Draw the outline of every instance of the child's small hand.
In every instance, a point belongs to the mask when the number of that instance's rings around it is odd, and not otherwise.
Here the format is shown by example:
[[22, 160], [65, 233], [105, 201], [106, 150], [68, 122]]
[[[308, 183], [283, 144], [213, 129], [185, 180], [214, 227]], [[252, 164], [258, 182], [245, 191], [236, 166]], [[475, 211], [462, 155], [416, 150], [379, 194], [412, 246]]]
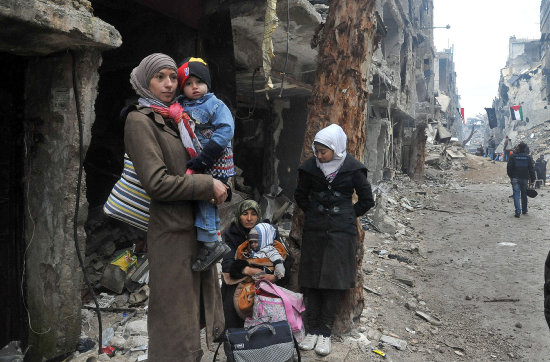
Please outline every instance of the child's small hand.
[[201, 155], [200, 155], [193, 158], [187, 162], [187, 167], [190, 169], [197, 171], [205, 171], [209, 166], [201, 157]]
[[275, 265], [274, 275], [279, 279], [283, 278], [285, 275], [285, 269], [283, 263], [280, 263]]
[[193, 158], [187, 163], [187, 167], [197, 171], [204, 171], [211, 168], [214, 163], [222, 154], [225, 148], [215, 143], [215, 141], [211, 140], [204, 146], [201, 152], [197, 156]]

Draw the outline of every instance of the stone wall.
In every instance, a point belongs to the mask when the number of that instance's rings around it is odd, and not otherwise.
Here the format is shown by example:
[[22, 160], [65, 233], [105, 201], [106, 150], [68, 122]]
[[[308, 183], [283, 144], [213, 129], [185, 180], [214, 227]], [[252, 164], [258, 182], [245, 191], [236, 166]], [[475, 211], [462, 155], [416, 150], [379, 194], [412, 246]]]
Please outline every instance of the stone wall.
[[[73, 87], [72, 73], [73, 65], [71, 55], [67, 53], [38, 58], [29, 62], [25, 93], [26, 102], [25, 117], [28, 121], [26, 139], [27, 148], [26, 163], [26, 226], [25, 237], [27, 241], [26, 262], [26, 290], [29, 315], [29, 340], [31, 360], [49, 359], [66, 352], [73, 351], [80, 335], [80, 293], [82, 282], [82, 272], [76, 255], [73, 226], [75, 212], [80, 153], [79, 128], [74, 97], [79, 97], [81, 108], [83, 153], [90, 140], [90, 127], [94, 119], [92, 110], [96, 95], [97, 73], [101, 58], [99, 51], [75, 53], [77, 92]], [[83, 226], [88, 211], [84, 200], [85, 183], [81, 189], [78, 225], [78, 239], [81, 250], [84, 251], [85, 237]]]

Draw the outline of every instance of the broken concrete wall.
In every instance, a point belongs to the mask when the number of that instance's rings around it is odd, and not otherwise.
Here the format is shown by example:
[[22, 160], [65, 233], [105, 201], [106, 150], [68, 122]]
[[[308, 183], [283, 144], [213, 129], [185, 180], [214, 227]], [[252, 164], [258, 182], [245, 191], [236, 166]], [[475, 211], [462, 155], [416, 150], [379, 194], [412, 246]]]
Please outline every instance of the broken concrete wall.
[[[26, 198], [27, 208], [25, 237], [27, 241], [26, 264], [26, 289], [30, 328], [29, 337], [30, 353], [34, 360], [48, 359], [73, 350], [80, 334], [80, 293], [82, 282], [82, 272], [77, 259], [74, 241], [74, 221], [80, 153], [80, 136], [85, 148], [90, 140], [90, 130], [94, 117], [92, 110], [96, 95], [96, 87], [98, 79], [97, 69], [100, 64], [100, 52], [92, 51], [75, 54], [77, 90], [73, 88], [72, 78], [73, 60], [70, 54], [53, 55], [29, 61], [25, 94], [27, 101], [24, 115], [28, 120], [26, 172]], [[85, 235], [82, 227], [87, 213], [87, 206], [84, 200], [85, 186], [83, 182], [80, 196], [79, 220], [77, 220], [79, 245], [84, 251]], [[80, 99], [82, 122], [80, 135], [75, 96]]]
[[367, 122], [367, 134], [365, 158], [365, 163], [369, 171], [368, 177], [371, 182], [373, 182], [384, 179], [384, 170], [388, 169], [387, 165], [392, 161], [388, 159], [392, 156], [390, 152], [392, 139], [392, 127], [390, 119], [386, 118], [377, 118], [378, 121]]

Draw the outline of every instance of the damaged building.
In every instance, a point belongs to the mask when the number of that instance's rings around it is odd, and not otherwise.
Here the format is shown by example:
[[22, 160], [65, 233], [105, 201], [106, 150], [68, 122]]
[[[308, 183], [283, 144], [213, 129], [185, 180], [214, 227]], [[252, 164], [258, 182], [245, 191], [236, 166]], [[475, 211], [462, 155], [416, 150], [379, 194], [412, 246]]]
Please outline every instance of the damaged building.
[[389, 176], [396, 170], [404, 171], [414, 178], [423, 176], [424, 152], [427, 125], [434, 117], [434, 69], [435, 49], [433, 43], [433, 1], [426, 0], [413, 2], [409, 1], [390, 0], [377, 2], [379, 22], [380, 45], [373, 55], [371, 72], [372, 77], [368, 108], [366, 155], [365, 163], [370, 171], [370, 181], [374, 182], [383, 179], [385, 171]]
[[[512, 35], [509, 40], [509, 53], [506, 65], [501, 71], [497, 98], [492, 102], [497, 118], [497, 129], [491, 132], [495, 134], [499, 140], [509, 136], [514, 145], [524, 140], [529, 144], [532, 152], [540, 152], [536, 144], [532, 130], [538, 129], [550, 120], [550, 112], [547, 91], [547, 78], [545, 74], [543, 63], [543, 48], [541, 39], [518, 39]], [[498, 154], [503, 152], [503, 139], [496, 150]], [[514, 113], [511, 107], [516, 107], [521, 106], [521, 112]]]
[[[0, 32], [0, 60], [5, 81], [2, 86], [4, 143], [3, 254], [4, 290], [8, 291], [2, 310], [7, 311], [0, 332], [2, 345], [17, 339], [30, 347], [30, 360], [50, 359], [73, 351], [80, 335], [81, 291], [85, 290], [75, 245], [76, 240], [87, 263], [91, 285], [96, 285], [101, 279], [100, 259], [111, 257], [115, 251], [145, 241], [145, 233], [104, 216], [102, 207], [123, 166], [124, 143], [123, 139], [124, 121], [119, 119], [120, 110], [137, 99], [128, 81], [130, 72], [144, 56], [156, 52], [169, 53], [179, 65], [187, 56], [199, 56], [207, 59], [212, 75], [212, 90], [230, 107], [235, 119], [234, 155], [239, 174], [233, 187], [243, 195], [262, 201], [265, 210], [277, 199], [292, 200], [307, 118], [307, 105], [315, 77], [317, 48], [311, 46], [312, 39], [318, 38], [330, 1], [275, 1], [276, 7], [271, 9], [267, 2], [243, 1], [93, 0], [32, 0], [26, 1], [0, 0], [0, 16], [5, 25]], [[372, 61], [369, 102], [365, 113], [367, 118], [365, 156], [371, 183], [390, 177], [396, 171], [402, 171], [417, 179], [423, 176], [427, 129], [442, 119], [442, 127], [454, 132], [457, 117], [442, 109], [436, 98], [444, 93], [452, 98], [448, 110], [457, 105], [454, 70], [437, 55], [433, 43], [433, 0], [386, 0], [377, 2], [377, 45]], [[272, 47], [262, 41], [271, 38]], [[274, 58], [264, 57], [273, 50]]]
[[435, 70], [434, 90], [436, 102], [435, 112], [435, 118], [430, 125], [430, 134], [435, 142], [448, 142], [454, 135], [459, 141], [463, 142], [463, 129], [464, 121], [460, 112], [460, 107], [458, 91], [456, 85], [456, 76], [454, 60], [454, 47], [436, 53]]

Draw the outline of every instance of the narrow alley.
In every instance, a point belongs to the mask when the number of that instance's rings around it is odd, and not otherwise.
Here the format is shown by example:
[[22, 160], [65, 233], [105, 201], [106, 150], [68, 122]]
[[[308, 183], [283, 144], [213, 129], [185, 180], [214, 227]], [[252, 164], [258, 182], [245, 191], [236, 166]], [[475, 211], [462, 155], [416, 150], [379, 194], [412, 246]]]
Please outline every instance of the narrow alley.
[[[480, 157], [471, 157], [477, 164], [453, 175], [458, 184], [435, 187], [434, 203], [420, 212], [411, 213], [409, 228], [419, 237], [418, 253], [411, 257], [409, 253], [404, 255], [412, 262], [405, 269], [393, 260], [376, 261], [369, 268], [373, 274], [365, 277], [365, 285], [378, 285], [379, 296], [367, 292], [366, 308], [374, 310], [373, 326], [383, 326], [386, 334], [396, 334], [400, 339], [409, 341], [406, 352], [393, 349], [385, 352], [395, 361], [425, 361], [474, 360], [478, 361], [509, 360], [543, 361], [549, 359], [548, 330], [543, 311], [544, 262], [549, 251], [550, 227], [546, 219], [550, 206], [550, 187], [542, 188], [536, 198], [529, 200], [529, 213], [516, 220], [513, 215], [512, 191], [506, 173], [506, 164], [487, 161]], [[387, 255], [403, 253], [402, 243], [390, 244], [373, 245], [375, 250], [392, 249]], [[413, 312], [420, 309], [433, 319], [431, 325]], [[399, 283], [401, 288], [395, 288], [395, 280], [410, 281], [409, 287]], [[393, 281], [387, 278], [391, 273]]]

